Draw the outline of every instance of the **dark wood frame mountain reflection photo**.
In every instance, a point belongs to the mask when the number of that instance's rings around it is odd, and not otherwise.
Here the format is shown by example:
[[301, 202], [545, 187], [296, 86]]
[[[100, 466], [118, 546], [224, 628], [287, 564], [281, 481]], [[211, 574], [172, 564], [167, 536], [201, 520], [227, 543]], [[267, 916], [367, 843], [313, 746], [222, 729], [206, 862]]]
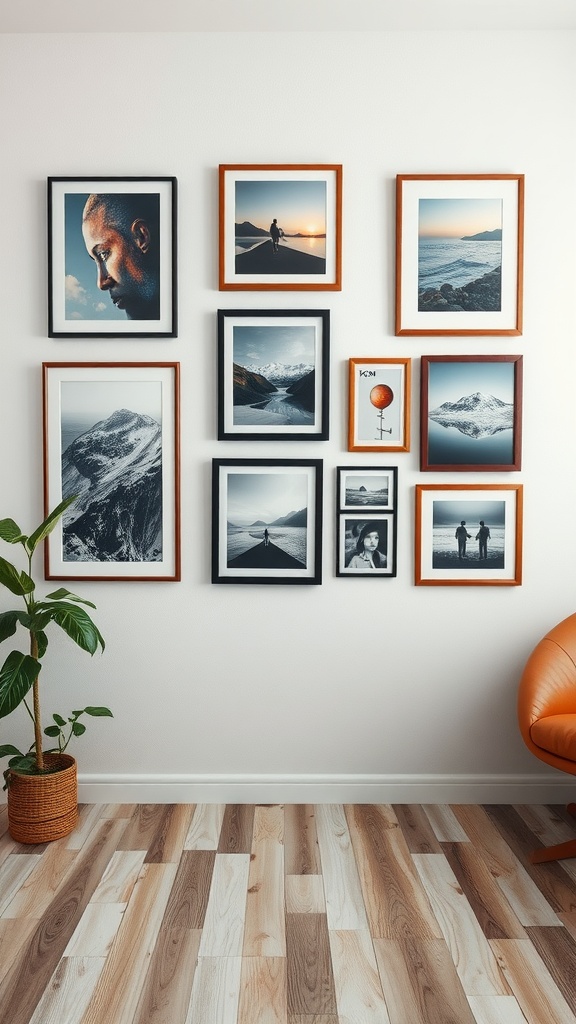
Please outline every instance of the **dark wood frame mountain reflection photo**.
[[212, 537], [212, 582], [238, 584], [322, 584], [322, 504], [323, 470], [322, 459], [214, 459], [212, 465], [213, 530]]
[[218, 440], [272, 440], [312, 441], [329, 439], [329, 335], [330, 315], [328, 310], [218, 310]]
[[219, 166], [219, 290], [341, 290], [342, 165], [310, 165], [239, 164]]
[[48, 539], [45, 548], [45, 574], [47, 579], [179, 581], [180, 575], [179, 363], [43, 363], [44, 477], [45, 508], [47, 512], [69, 496], [78, 495]]
[[396, 176], [396, 335], [517, 335], [522, 334], [524, 182], [523, 174], [409, 174]]
[[522, 423], [522, 379], [523, 357], [519, 355], [480, 355], [446, 356], [421, 356], [421, 418], [420, 467], [422, 471], [517, 471], [521, 469]]

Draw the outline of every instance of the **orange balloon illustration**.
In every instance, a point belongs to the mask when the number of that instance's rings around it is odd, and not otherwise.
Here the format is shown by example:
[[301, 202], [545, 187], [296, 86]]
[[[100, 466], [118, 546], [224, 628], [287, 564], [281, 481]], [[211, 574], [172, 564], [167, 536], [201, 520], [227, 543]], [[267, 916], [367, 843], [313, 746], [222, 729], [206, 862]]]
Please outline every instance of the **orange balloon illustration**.
[[394, 394], [392, 390], [388, 385], [382, 384], [378, 384], [371, 389], [370, 394], [370, 403], [379, 409], [383, 409], [389, 406], [394, 399]]

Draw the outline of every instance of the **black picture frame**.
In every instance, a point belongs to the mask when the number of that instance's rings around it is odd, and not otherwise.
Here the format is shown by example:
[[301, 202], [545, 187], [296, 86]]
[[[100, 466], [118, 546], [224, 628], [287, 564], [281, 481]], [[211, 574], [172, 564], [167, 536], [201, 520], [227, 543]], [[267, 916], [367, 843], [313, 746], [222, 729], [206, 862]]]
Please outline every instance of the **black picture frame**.
[[322, 518], [323, 464], [321, 459], [223, 459], [212, 461], [212, 584], [288, 584], [319, 585], [322, 581]]
[[[81, 177], [51, 177], [47, 178], [48, 244], [48, 335], [52, 338], [177, 338], [177, 179], [172, 176], [153, 177], [85, 176]], [[90, 217], [85, 217], [87, 200], [92, 196], [107, 198], [91, 200]]]
[[329, 439], [329, 411], [330, 391], [329, 370], [330, 340], [330, 312], [326, 309], [267, 310], [263, 309], [219, 309], [217, 314], [218, 336], [218, 440], [299, 441], [323, 441]]
[[[364, 511], [359, 513], [343, 512], [337, 515], [336, 571], [337, 577], [367, 577], [378, 578], [395, 577], [397, 573], [397, 541], [396, 514], [392, 512], [373, 512]], [[369, 557], [365, 544], [366, 537], [374, 537], [375, 549], [371, 547]]]

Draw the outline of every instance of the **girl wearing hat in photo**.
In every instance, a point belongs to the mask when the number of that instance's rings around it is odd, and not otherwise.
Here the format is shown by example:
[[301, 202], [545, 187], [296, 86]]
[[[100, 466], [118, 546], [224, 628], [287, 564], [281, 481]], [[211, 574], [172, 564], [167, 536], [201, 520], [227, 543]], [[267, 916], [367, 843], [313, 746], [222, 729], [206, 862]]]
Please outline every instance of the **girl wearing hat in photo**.
[[[349, 562], [347, 568], [370, 569], [385, 568], [387, 563], [386, 555], [378, 549], [382, 524], [374, 522], [366, 522], [360, 529], [356, 545], [356, 550]], [[359, 528], [359, 523], [352, 532], [356, 533]]]

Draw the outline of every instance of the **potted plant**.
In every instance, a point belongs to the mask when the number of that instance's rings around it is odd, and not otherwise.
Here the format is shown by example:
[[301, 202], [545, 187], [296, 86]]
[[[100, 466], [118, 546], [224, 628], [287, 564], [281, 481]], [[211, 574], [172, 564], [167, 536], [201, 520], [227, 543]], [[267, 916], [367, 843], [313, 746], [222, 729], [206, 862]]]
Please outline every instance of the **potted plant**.
[[[0, 670], [0, 718], [5, 718], [23, 703], [33, 723], [34, 740], [25, 753], [11, 744], [0, 744], [0, 757], [9, 757], [8, 767], [4, 774], [8, 797], [9, 833], [19, 842], [36, 843], [61, 838], [71, 832], [77, 822], [77, 788], [75, 759], [65, 752], [71, 739], [85, 733], [85, 726], [79, 719], [86, 715], [96, 717], [113, 716], [109, 708], [89, 706], [72, 712], [67, 719], [54, 713], [52, 723], [43, 729], [40, 701], [40, 682], [43, 659], [48, 647], [47, 627], [55, 623], [82, 649], [92, 655], [99, 649], [104, 650], [105, 642], [84, 606], [95, 608], [94, 604], [61, 587], [41, 600], [36, 597], [36, 584], [32, 577], [32, 561], [35, 550], [54, 528], [66, 509], [75, 499], [75, 495], [60, 503], [30, 536], [25, 536], [12, 518], [0, 520], [0, 539], [10, 544], [20, 544], [24, 549], [27, 567], [22, 571], [0, 556], [0, 584], [22, 600], [22, 606], [15, 610], [0, 612], [0, 643], [10, 639], [21, 626], [28, 634], [29, 644], [28, 653], [11, 650]], [[43, 734], [57, 743], [45, 750], [43, 746]]]

